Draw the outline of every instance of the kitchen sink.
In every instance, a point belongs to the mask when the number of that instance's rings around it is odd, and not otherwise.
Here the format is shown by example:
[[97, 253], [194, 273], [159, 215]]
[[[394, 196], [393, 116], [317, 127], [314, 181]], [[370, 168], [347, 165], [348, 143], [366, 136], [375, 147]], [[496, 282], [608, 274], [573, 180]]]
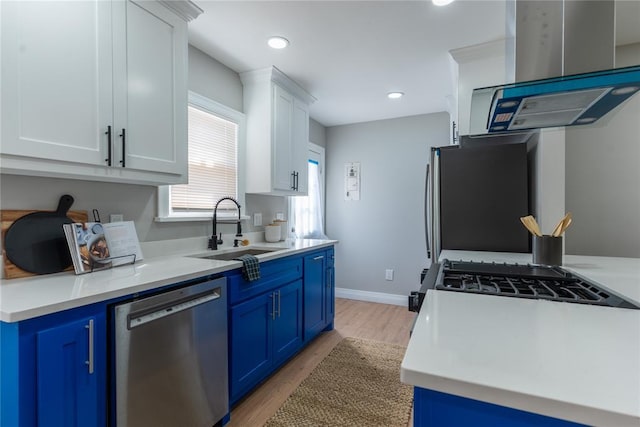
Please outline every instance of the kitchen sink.
[[202, 254], [193, 256], [194, 257], [204, 259], [221, 260], [225, 261], [232, 260], [240, 256], [245, 255], [257, 255], [271, 252], [275, 251], [280, 250], [279, 248], [269, 249], [265, 249], [251, 248], [249, 249], [244, 249], [221, 253]]

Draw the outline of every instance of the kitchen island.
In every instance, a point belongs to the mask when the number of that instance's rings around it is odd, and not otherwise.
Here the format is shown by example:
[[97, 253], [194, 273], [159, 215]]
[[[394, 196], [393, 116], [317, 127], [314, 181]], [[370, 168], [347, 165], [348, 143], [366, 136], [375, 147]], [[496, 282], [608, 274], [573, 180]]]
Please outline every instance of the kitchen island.
[[[551, 425], [566, 426], [578, 424], [605, 426], [640, 426], [640, 310], [472, 294], [437, 290], [429, 290], [417, 318], [401, 369], [401, 381], [416, 387], [415, 425], [440, 425], [436, 420], [447, 420], [447, 411], [458, 414], [458, 423], [449, 419], [446, 426], [465, 425], [463, 419], [474, 420], [474, 425]], [[636, 302], [640, 301], [640, 259], [575, 256], [566, 255], [563, 267]], [[443, 251], [440, 259], [519, 263], [531, 262], [531, 254], [517, 254], [459, 251]]]

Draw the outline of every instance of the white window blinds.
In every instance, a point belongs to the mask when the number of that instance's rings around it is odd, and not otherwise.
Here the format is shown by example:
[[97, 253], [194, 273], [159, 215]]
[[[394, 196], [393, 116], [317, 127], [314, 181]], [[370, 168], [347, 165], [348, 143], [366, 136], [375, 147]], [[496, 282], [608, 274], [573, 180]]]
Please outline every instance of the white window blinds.
[[237, 158], [238, 124], [204, 110], [189, 105], [188, 112], [189, 178], [189, 184], [171, 186], [171, 206], [174, 212], [211, 212], [217, 200], [226, 196], [237, 197]]

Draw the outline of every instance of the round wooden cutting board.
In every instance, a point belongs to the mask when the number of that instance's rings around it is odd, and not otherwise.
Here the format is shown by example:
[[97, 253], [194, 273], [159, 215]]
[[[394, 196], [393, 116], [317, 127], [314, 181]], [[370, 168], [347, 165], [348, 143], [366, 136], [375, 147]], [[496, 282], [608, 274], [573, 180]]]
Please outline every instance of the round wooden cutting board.
[[65, 195], [61, 197], [57, 211], [13, 210], [0, 210], [3, 256], [4, 278], [7, 279], [59, 272], [69, 268], [73, 269], [62, 227], [63, 223], [78, 222], [88, 222], [88, 216], [86, 211], [67, 211], [73, 202], [72, 196]]

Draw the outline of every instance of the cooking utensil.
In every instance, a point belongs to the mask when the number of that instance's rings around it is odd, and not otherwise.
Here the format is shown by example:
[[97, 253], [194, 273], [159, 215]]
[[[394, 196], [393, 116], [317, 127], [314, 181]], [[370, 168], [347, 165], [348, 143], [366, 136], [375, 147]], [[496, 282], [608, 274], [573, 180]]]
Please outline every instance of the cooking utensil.
[[540, 229], [535, 218], [531, 215], [527, 215], [529, 216], [521, 217], [520, 219], [523, 224], [533, 235], [537, 236], [541, 236], [542, 234], [541, 235]]
[[73, 220], [67, 216], [69, 209], [73, 203], [73, 197], [69, 195], [64, 195], [60, 198], [57, 211], [2, 211], [2, 229], [4, 237], [4, 250], [5, 278], [24, 277], [32, 274], [45, 274], [63, 271], [72, 264], [62, 225], [67, 223], [87, 221], [86, 211], [80, 215], [75, 215]]
[[542, 234], [539, 226], [534, 216], [529, 216], [531, 222], [537, 236], [542, 236]]
[[572, 218], [569, 218], [563, 222], [563, 225], [559, 233], [559, 237], [560, 236], [564, 233], [571, 223], [572, 222]]
[[571, 222], [572, 214], [569, 212], [563, 217], [554, 229], [551, 235], [551, 236], [556, 237], [557, 237], [561, 236], [564, 231], [568, 226]]

